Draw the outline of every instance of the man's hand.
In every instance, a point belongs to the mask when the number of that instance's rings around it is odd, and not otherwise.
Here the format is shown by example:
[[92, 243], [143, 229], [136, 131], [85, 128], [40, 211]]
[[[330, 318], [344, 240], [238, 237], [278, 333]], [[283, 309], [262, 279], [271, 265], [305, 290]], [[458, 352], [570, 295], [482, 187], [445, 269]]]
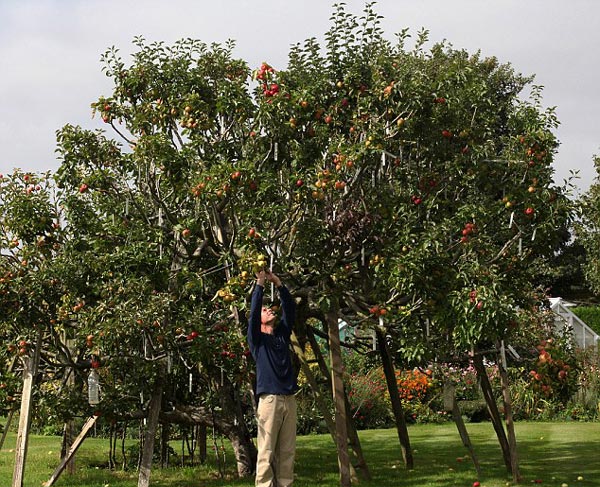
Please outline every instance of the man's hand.
[[280, 278], [269, 270], [265, 271], [264, 271], [266, 278], [267, 279], [271, 282], [277, 287], [280, 287], [282, 284]]
[[261, 286], [264, 287], [264, 285], [267, 275], [266, 277], [266, 272], [263, 270], [260, 271], [256, 273], [256, 275], [257, 280], [256, 283]]

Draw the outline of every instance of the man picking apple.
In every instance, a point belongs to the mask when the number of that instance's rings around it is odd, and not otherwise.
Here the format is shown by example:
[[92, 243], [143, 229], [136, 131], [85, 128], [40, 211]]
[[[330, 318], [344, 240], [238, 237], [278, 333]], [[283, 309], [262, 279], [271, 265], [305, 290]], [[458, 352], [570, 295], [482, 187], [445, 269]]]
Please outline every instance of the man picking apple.
[[[250, 350], [256, 363], [256, 397], [258, 397], [257, 419], [258, 431], [257, 436], [258, 452], [256, 470], [255, 487], [289, 487], [293, 485], [293, 478], [296, 437], [296, 401], [294, 395], [298, 388], [290, 351], [290, 338], [295, 318], [295, 302], [289, 291], [282, 283], [278, 276], [269, 271], [262, 270], [256, 274], [256, 284], [252, 297], [247, 337]], [[274, 284], [278, 291], [281, 303], [282, 316], [278, 324], [276, 314], [269, 308], [263, 305], [263, 299], [265, 279]]]

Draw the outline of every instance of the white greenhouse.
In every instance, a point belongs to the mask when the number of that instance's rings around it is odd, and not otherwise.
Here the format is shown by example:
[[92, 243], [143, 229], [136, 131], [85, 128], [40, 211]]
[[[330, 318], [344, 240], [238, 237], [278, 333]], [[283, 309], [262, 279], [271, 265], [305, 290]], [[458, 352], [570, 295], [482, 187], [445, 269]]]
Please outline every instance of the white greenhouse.
[[575, 305], [560, 298], [550, 298], [551, 310], [556, 314], [555, 321], [555, 327], [559, 330], [568, 329], [572, 330], [573, 338], [577, 347], [581, 348], [598, 347], [600, 339], [600, 336], [569, 309]]

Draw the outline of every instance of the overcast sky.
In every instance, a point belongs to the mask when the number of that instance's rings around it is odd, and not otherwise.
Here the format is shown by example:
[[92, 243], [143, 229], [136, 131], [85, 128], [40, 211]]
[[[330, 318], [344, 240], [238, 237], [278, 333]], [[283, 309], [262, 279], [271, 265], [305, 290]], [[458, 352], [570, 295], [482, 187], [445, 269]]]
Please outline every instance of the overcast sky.
[[[33, 172], [57, 169], [55, 131], [68, 122], [88, 128], [100, 127], [99, 121], [91, 119], [90, 103], [111, 92], [111, 83], [101, 72], [100, 55], [113, 45], [125, 55], [131, 52], [133, 36], [141, 35], [149, 41], [164, 41], [170, 44], [181, 38], [190, 37], [209, 43], [235, 39], [237, 46], [235, 54], [255, 68], [264, 60], [278, 68], [285, 68], [290, 46], [311, 37], [320, 38], [328, 29], [333, 2], [321, 0], [223, 0], [217, 1], [195, 0], [0, 0], [0, 173], [10, 173], [15, 166]], [[596, 176], [592, 157], [600, 152], [600, 0], [379, 0], [374, 9], [384, 17], [383, 28], [390, 38], [407, 26], [414, 36], [421, 28], [429, 29], [431, 42], [447, 40], [456, 48], [498, 57], [501, 62], [510, 62], [519, 73], [536, 76], [535, 83], [544, 86], [544, 105], [556, 107], [561, 124], [557, 132], [561, 145], [555, 164], [555, 181], [560, 184], [573, 170], [579, 171], [578, 188], [584, 192]], [[346, 10], [358, 14], [363, 11], [365, 1], [348, 0]]]

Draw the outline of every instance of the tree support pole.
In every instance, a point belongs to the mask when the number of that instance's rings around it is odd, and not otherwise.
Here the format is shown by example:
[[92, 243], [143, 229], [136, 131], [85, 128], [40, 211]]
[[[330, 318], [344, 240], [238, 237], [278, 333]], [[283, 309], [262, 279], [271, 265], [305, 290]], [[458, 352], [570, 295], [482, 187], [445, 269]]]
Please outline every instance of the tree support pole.
[[[308, 363], [306, 357], [294, 332], [292, 332], [291, 339], [292, 346], [300, 361], [300, 365], [310, 387], [317, 406], [322, 414], [328, 429], [333, 440], [336, 441], [336, 428], [335, 423], [329, 412], [316, 380]], [[352, 480], [357, 480], [356, 471], [353, 465], [350, 463], [351, 475]]]
[[28, 439], [31, 421], [32, 392], [38, 368], [40, 356], [42, 340], [42, 333], [39, 329], [37, 333], [36, 343], [31, 357], [27, 356], [23, 357], [24, 366], [23, 377], [24, 375], [19, 422], [19, 426], [15, 450], [15, 460], [13, 476], [12, 487], [23, 487], [24, 473], [28, 444]]
[[[61, 447], [61, 458], [65, 457], [73, 444], [75, 432], [74, 422], [72, 418], [65, 422], [63, 430], [63, 441]], [[73, 455], [66, 466], [68, 474], [73, 475], [75, 472], [75, 460]], [[73, 386], [75, 382], [75, 371], [72, 368], [68, 371], [67, 386]], [[71, 352], [75, 351], [69, 342], [69, 348]]]
[[414, 469], [414, 461], [404, 413], [398, 391], [393, 362], [384, 333], [380, 328], [376, 328], [376, 335], [381, 357], [387, 385], [394, 414], [397, 432], [401, 448], [403, 459], [406, 469]]
[[[356, 459], [356, 465], [351, 472], [353, 481], [358, 481], [354, 473], [354, 468], [360, 469], [362, 475], [365, 480], [371, 480], [371, 475], [362, 450], [359, 437], [351, 417], [346, 413], [348, 436], [348, 440]], [[307, 327], [307, 338], [313, 350], [321, 372], [327, 383], [328, 387], [332, 390], [331, 374], [327, 365], [322, 355], [318, 344], [312, 332]], [[346, 392], [344, 391], [346, 411], [351, 411]], [[335, 439], [335, 435], [333, 432], [331, 436]]]
[[514, 483], [518, 483], [522, 480], [519, 467], [516, 437], [513, 418], [512, 407], [512, 402], [509, 389], [509, 383], [506, 360], [504, 352], [504, 343], [502, 342], [499, 346], [501, 359], [499, 368], [501, 383], [503, 399], [505, 420], [508, 437], [509, 452], [510, 458], [511, 469]]
[[491, 421], [496, 433], [503, 455], [504, 462], [508, 472], [512, 475], [512, 464], [510, 458], [510, 449], [507, 437], [491, 386], [483, 361], [482, 355], [478, 353], [474, 353], [472, 358], [482, 392], [490, 415]]
[[94, 415], [87, 420], [78, 436], [72, 443], [66, 455], [62, 458], [61, 462], [52, 475], [49, 480], [44, 483], [44, 487], [51, 487], [58, 479], [65, 468], [71, 461], [87, 435], [98, 419], [98, 416]]
[[342, 377], [343, 371], [343, 365], [341, 355], [337, 308], [335, 307], [326, 313], [330, 349], [331, 369], [333, 397], [335, 408], [336, 442], [338, 454], [338, 460], [340, 475], [340, 487], [349, 487], [351, 483], [350, 470], [349, 466], [347, 422], [347, 413], [345, 405], [344, 388]]
[[465, 425], [462, 416], [460, 409], [456, 400], [455, 386], [447, 381], [444, 384], [444, 406], [445, 410], [451, 412], [452, 416], [460, 435], [463, 444], [467, 449], [475, 467], [478, 480], [481, 476], [481, 469]]

